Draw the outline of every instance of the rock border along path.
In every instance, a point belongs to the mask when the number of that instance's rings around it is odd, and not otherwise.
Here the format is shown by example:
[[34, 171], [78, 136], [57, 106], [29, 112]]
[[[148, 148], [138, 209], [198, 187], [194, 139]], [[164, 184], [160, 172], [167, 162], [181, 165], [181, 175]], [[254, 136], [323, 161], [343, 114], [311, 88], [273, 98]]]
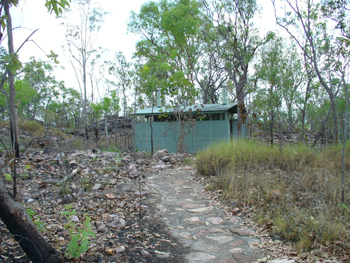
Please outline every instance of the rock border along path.
[[264, 256], [258, 247], [260, 240], [255, 237], [255, 233], [252, 229], [241, 227], [242, 219], [237, 216], [230, 216], [222, 209], [215, 206], [215, 202], [209, 196], [204, 193], [203, 187], [198, 181], [194, 180], [195, 168], [190, 166], [186, 166], [153, 174], [148, 177], [149, 185], [153, 188], [154, 194], [161, 194], [161, 202], [157, 206], [157, 213], [167, 225], [172, 235], [178, 239], [190, 252], [185, 257], [189, 263], [201, 262], [218, 263], [234, 263], [253, 262]]

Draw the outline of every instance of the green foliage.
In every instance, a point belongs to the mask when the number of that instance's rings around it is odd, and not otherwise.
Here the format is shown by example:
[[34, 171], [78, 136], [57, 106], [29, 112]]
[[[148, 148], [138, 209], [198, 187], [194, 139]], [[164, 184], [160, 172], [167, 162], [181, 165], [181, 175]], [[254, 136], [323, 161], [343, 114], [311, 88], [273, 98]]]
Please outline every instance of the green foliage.
[[188, 156], [184, 158], [183, 163], [183, 164], [188, 165], [190, 165], [194, 163], [194, 161], [192, 157], [188, 157]]
[[33, 207], [29, 207], [31, 208], [26, 208], [25, 210], [26, 212], [34, 223], [38, 228], [41, 233], [42, 233], [47, 230], [45, 229], [46, 223], [40, 221], [41, 217], [40, 216], [36, 216], [35, 217], [36, 213], [33, 209]]
[[[199, 4], [197, 1], [185, 0], [181, 0], [172, 8], [164, 11], [162, 15], [161, 24], [162, 27], [166, 32], [170, 32], [174, 37], [176, 44], [183, 45], [187, 43], [188, 39], [191, 35], [196, 35], [200, 25], [199, 12]], [[175, 58], [178, 52], [175, 50], [171, 51], [173, 58]]]
[[50, 13], [54, 12], [56, 15], [57, 16], [61, 15], [65, 9], [69, 7], [70, 5], [71, 0], [46, 0], [45, 6]]
[[114, 114], [119, 112], [120, 110], [119, 102], [120, 100], [117, 96], [117, 94], [115, 90], [112, 90], [108, 96], [103, 98], [102, 101], [96, 104], [92, 103], [91, 105], [91, 109], [92, 109], [95, 115], [95, 118], [101, 118], [103, 113], [104, 114], [106, 115], [109, 114]]
[[120, 149], [116, 146], [110, 145], [110, 146], [103, 147], [102, 146], [101, 151], [109, 152], [112, 152], [119, 153]]
[[122, 161], [122, 157], [118, 154], [118, 158], [117, 156], [115, 159], [116, 166], [122, 166], [122, 162], [120, 161]]
[[62, 215], [66, 216], [68, 223], [63, 227], [68, 230], [70, 238], [71, 239], [67, 247], [66, 252], [66, 256], [70, 258], [79, 258], [82, 253], [88, 250], [90, 243], [89, 236], [95, 237], [95, 233], [91, 229], [91, 218], [84, 212], [84, 218], [83, 227], [79, 224], [72, 220], [75, 215], [76, 217], [76, 209], [72, 210], [72, 204], [68, 205], [64, 205], [66, 210], [62, 212]]
[[7, 181], [12, 181], [12, 177], [11, 174], [9, 174], [5, 173], [4, 176]]
[[169, 94], [172, 105], [176, 104], [176, 101], [188, 102], [196, 96], [196, 90], [194, 87], [194, 72], [199, 52], [199, 45], [195, 40], [199, 33], [199, 27], [201, 24], [200, 14], [198, 2], [189, 0], [177, 1], [168, 1], [164, 0], [159, 2], [150, 2], [146, 3], [142, 6], [139, 14], [132, 13], [128, 29], [134, 33], [142, 33], [143, 37], [136, 45], [137, 50], [136, 55], [145, 62], [138, 67], [137, 73], [140, 79], [142, 90], [152, 101], [154, 92], [160, 88], [163, 97]]
[[67, 182], [60, 182], [60, 193], [59, 191], [60, 196], [65, 196], [71, 193], [72, 193], [72, 189], [70, 187]]
[[18, 55], [16, 54], [11, 54], [13, 55], [7, 54], [9, 55], [5, 55], [3, 58], [6, 63], [8, 63], [7, 65], [7, 69], [11, 71], [11, 73], [15, 75], [16, 73], [22, 66], [21, 62], [18, 59]]

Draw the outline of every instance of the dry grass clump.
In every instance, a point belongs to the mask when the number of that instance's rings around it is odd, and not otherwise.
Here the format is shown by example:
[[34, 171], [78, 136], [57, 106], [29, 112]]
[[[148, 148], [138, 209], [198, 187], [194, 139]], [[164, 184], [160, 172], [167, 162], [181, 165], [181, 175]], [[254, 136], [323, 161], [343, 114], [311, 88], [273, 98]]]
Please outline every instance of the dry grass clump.
[[29, 133], [31, 136], [38, 137], [42, 136], [46, 134], [46, 130], [42, 125], [37, 122], [24, 120], [25, 121], [19, 121], [18, 124], [19, 129], [23, 130]]
[[247, 208], [255, 212], [257, 222], [269, 228], [271, 232], [281, 238], [294, 242], [296, 249], [300, 252], [312, 249], [316, 250], [326, 246], [336, 254], [340, 251], [350, 251], [350, 178], [350, 157], [349, 146], [346, 150], [346, 203], [341, 205], [341, 156], [340, 147], [333, 146], [326, 149], [318, 150], [312, 149], [303, 145], [285, 146], [281, 153], [278, 147], [274, 148], [254, 141], [234, 141], [234, 142], [215, 145], [197, 154], [196, 163], [198, 174], [205, 176], [215, 176], [211, 188], [219, 187], [223, 190], [224, 196], [238, 204], [242, 209]]
[[5, 128], [3, 127], [9, 126], [9, 121], [1, 120], [0, 121], [0, 128]]

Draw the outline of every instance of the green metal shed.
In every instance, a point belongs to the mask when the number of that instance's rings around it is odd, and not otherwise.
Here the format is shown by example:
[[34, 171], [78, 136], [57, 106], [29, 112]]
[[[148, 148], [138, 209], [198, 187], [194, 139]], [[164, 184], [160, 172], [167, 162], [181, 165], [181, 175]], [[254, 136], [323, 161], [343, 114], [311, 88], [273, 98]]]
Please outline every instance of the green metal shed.
[[[192, 128], [185, 134], [183, 146], [184, 150], [189, 153], [195, 153], [200, 150], [215, 142], [227, 140], [228, 141], [232, 138], [237, 136], [237, 119], [235, 119], [237, 112], [237, 103], [229, 103], [225, 104], [198, 104], [185, 107], [181, 110], [184, 114], [188, 114], [200, 116], [193, 124]], [[145, 122], [136, 122], [135, 127], [134, 142], [135, 150], [151, 152], [151, 130], [150, 121], [152, 121], [153, 131], [153, 143], [154, 151], [162, 149], [166, 149], [170, 152], [176, 152], [180, 134], [180, 126], [174, 119], [176, 111], [163, 106], [156, 106], [136, 111], [136, 115], [146, 117]], [[242, 127], [242, 138], [246, 138], [246, 123]], [[163, 118], [164, 114], [167, 118]]]

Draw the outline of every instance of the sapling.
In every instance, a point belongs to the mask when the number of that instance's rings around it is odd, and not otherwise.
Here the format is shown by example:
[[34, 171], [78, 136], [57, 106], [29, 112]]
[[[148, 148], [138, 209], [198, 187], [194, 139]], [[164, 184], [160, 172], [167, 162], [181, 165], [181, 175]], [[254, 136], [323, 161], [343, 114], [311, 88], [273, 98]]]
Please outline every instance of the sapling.
[[79, 258], [82, 253], [88, 250], [90, 244], [89, 235], [95, 237], [95, 233], [91, 229], [91, 222], [90, 224], [91, 218], [85, 212], [84, 215], [85, 220], [82, 226], [76, 223], [77, 216], [76, 215], [76, 209], [72, 210], [72, 204], [64, 206], [68, 210], [61, 213], [66, 216], [68, 222], [64, 226], [68, 231], [71, 239], [66, 249], [66, 256], [70, 258]]

